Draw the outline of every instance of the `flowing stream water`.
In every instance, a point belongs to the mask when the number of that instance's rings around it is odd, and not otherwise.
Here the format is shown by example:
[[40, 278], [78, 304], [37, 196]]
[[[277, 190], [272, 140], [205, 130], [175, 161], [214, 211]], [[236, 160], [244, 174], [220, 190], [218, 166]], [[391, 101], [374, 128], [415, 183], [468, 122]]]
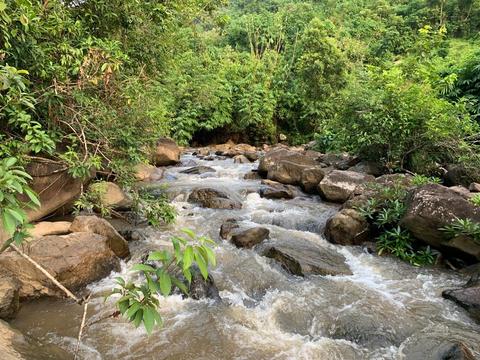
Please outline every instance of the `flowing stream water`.
[[[216, 250], [218, 265], [211, 271], [223, 301], [183, 299], [176, 295], [163, 300], [160, 311], [165, 321], [164, 327], [156, 330], [148, 337], [143, 328], [136, 329], [122, 318], [102, 320], [87, 328], [79, 352], [80, 359], [316, 359], [436, 359], [435, 352], [454, 341], [462, 341], [480, 358], [480, 326], [473, 323], [462, 309], [441, 297], [442, 290], [464, 284], [467, 279], [458, 274], [437, 269], [416, 268], [389, 257], [380, 257], [366, 253], [359, 247], [344, 247], [329, 244], [322, 235], [326, 220], [338, 210], [338, 206], [323, 202], [319, 197], [304, 194], [291, 200], [269, 200], [258, 196], [259, 180], [243, 180], [244, 175], [258, 164], [234, 164], [232, 159], [201, 160], [189, 154], [182, 156], [184, 166], [170, 167], [161, 183], [167, 183], [179, 214], [176, 224], [162, 229], [146, 229], [146, 239], [131, 243], [132, 259], [122, 265], [121, 276], [133, 276], [127, 270], [149, 250], [157, 249], [167, 243], [172, 234], [178, 234], [180, 228], [187, 227], [202, 235], [208, 235], [218, 243]], [[219, 237], [219, 230], [223, 220], [237, 218], [243, 226], [261, 226], [270, 229], [270, 237], [266, 243], [306, 241], [335, 250], [344, 255], [353, 275], [296, 277], [286, 272], [273, 260], [262, 256], [254, 249], [239, 249]], [[25, 333], [47, 343], [53, 343], [73, 353], [83, 308], [67, 301], [47, 299], [24, 305], [13, 325]], [[242, 210], [222, 210], [201, 208], [185, 201], [189, 193], [195, 187], [208, 187], [223, 190], [244, 203]], [[114, 311], [114, 299], [104, 302], [103, 295], [113, 287], [117, 272], [88, 288], [93, 294], [88, 314], [90, 322], [104, 317]], [[180, 174], [194, 163], [212, 167], [217, 171], [198, 175]]]

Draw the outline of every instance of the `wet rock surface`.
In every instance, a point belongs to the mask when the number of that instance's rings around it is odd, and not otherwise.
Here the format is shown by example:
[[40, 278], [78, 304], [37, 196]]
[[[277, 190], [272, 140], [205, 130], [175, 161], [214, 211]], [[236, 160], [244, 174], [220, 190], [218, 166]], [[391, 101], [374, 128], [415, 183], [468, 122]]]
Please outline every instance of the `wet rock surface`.
[[351, 275], [352, 273], [345, 261], [344, 256], [332, 250], [326, 248], [322, 248], [308, 242], [297, 241], [291, 244], [284, 243], [272, 245], [264, 250], [263, 255], [273, 259], [280, 263], [282, 267], [291, 273], [298, 276], [315, 275]]
[[455, 289], [446, 290], [442, 292], [442, 296], [447, 299], [453, 301], [457, 304], [463, 308], [471, 315], [473, 319], [480, 323], [480, 272], [476, 273], [478, 274], [473, 275], [469, 281], [463, 287]]
[[172, 165], [176, 164], [180, 162], [180, 149], [174, 141], [170, 139], [166, 138], [160, 138], [157, 142], [153, 161], [156, 166], [165, 166]]
[[231, 240], [234, 245], [240, 248], [251, 248], [256, 245], [260, 243], [264, 240], [268, 238], [270, 232], [268, 229], [260, 227], [257, 227], [249, 229], [240, 232], [236, 232], [231, 236]]
[[[119, 270], [119, 260], [110, 248], [107, 237], [96, 234], [83, 232], [60, 236], [46, 236], [37, 238], [29, 243], [27, 254], [38, 263], [67, 288], [73, 291], [80, 289], [90, 283], [106, 276], [114, 269]], [[19, 284], [19, 293], [20, 299], [35, 298], [42, 296], [65, 296], [50, 281], [46, 276], [25, 259], [15, 252], [9, 251], [2, 254], [0, 258], [0, 266], [12, 273]]]
[[19, 286], [18, 282], [12, 274], [4, 269], [5, 268], [0, 268], [0, 319], [10, 319], [14, 317], [17, 313], [19, 309]]
[[368, 240], [370, 236], [368, 223], [356, 210], [350, 209], [343, 209], [327, 221], [325, 232], [325, 236], [330, 242], [341, 245], [359, 245]]
[[230, 198], [229, 195], [222, 191], [210, 188], [200, 188], [192, 191], [188, 198], [188, 202], [199, 203], [202, 207], [220, 209], [239, 209], [243, 207], [240, 201]]
[[263, 180], [262, 185], [259, 190], [259, 193], [262, 198], [273, 199], [293, 199], [296, 195], [296, 191], [294, 187], [289, 185], [284, 185], [280, 183], [268, 180]]
[[373, 176], [351, 171], [334, 170], [326, 175], [319, 184], [318, 187], [320, 193], [326, 200], [334, 202], [345, 202], [354, 192], [357, 187], [376, 180]]

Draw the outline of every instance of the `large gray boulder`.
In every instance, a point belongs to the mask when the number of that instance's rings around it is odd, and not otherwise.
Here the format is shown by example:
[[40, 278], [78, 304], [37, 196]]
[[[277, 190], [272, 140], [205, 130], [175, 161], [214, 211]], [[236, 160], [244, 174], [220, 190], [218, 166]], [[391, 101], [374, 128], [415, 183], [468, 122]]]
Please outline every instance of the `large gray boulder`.
[[313, 167], [308, 167], [304, 168], [301, 175], [300, 184], [304, 191], [308, 193], [314, 193], [318, 191], [318, 185], [323, 179], [328, 171], [326, 168], [322, 168], [319, 166], [315, 166]]
[[374, 177], [370, 175], [351, 171], [334, 170], [327, 174], [319, 184], [318, 187], [320, 193], [325, 199], [329, 201], [342, 203], [348, 200], [350, 196], [354, 193], [357, 187], [366, 183], [375, 181]]
[[406, 203], [407, 210], [401, 222], [402, 226], [407, 229], [418, 239], [436, 248], [458, 252], [462, 253], [467, 256], [472, 256], [480, 260], [480, 245], [472, 239], [464, 236], [448, 240], [446, 234], [440, 229], [452, 223], [457, 219], [469, 219], [474, 222], [480, 223], [480, 208], [475, 206], [461, 195], [455, 191], [441, 185], [434, 184], [430, 184], [411, 190], [408, 195]]
[[279, 262], [285, 270], [297, 276], [316, 275], [351, 275], [352, 273], [345, 261], [344, 256], [330, 249], [321, 247], [307, 241], [297, 241], [290, 243], [281, 243], [270, 246], [265, 249], [263, 255]]
[[267, 178], [271, 180], [279, 182], [284, 184], [301, 185], [302, 175], [304, 171], [313, 165], [308, 165], [300, 164], [296, 162], [287, 160], [280, 160], [271, 166], [268, 171]]
[[[28, 244], [27, 254], [49, 272], [56, 279], [71, 291], [78, 290], [90, 283], [106, 276], [113, 270], [119, 270], [120, 266], [118, 258], [110, 248], [107, 238], [97, 234], [81, 232], [62, 236], [47, 236], [36, 238]], [[19, 293], [20, 299], [30, 299], [42, 296], [56, 296], [63, 297], [64, 295], [45, 275], [19, 254], [13, 251], [5, 251], [0, 258], [0, 266], [10, 272], [19, 283]]]
[[269, 151], [261, 158], [258, 167], [258, 172], [265, 177], [275, 164], [277, 164], [282, 161], [288, 161], [295, 164], [300, 165], [316, 166], [319, 163], [310, 157], [306, 156], [299, 152], [287, 149], [288, 148], [280, 147]]
[[343, 209], [327, 221], [325, 229], [325, 235], [328, 240], [333, 243], [343, 245], [359, 245], [369, 240], [370, 231], [368, 222], [354, 209]]

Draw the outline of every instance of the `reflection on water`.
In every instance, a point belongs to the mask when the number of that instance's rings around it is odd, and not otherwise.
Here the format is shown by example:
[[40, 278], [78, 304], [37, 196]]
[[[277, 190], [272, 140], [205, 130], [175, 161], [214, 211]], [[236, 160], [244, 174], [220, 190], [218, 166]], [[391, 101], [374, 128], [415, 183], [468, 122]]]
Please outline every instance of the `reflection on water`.
[[[163, 300], [161, 310], [166, 325], [148, 337], [142, 328], [136, 329], [121, 318], [98, 321], [86, 330], [81, 349], [82, 359], [356, 359], [430, 359], [436, 350], [453, 339], [461, 340], [480, 356], [480, 327], [472, 323], [462, 310], [440, 297], [442, 289], [466, 282], [459, 275], [434, 269], [418, 269], [390, 258], [381, 258], [364, 253], [358, 248], [342, 247], [329, 244], [321, 235], [325, 222], [338, 208], [334, 205], [323, 203], [318, 197], [304, 195], [291, 200], [269, 200], [258, 197], [259, 181], [243, 180], [243, 175], [251, 170], [256, 164], [233, 164], [232, 160], [203, 161], [186, 155], [183, 160], [213, 167], [216, 171], [195, 176], [179, 173], [186, 167], [171, 167], [166, 175], [170, 193], [179, 212], [177, 224], [161, 230], [148, 229], [146, 240], [132, 245], [133, 259], [122, 267], [122, 275], [127, 276], [129, 266], [137, 261], [145, 251], [164, 245], [172, 234], [184, 227], [190, 227], [200, 234], [207, 235], [218, 241], [217, 256], [219, 265], [212, 273], [224, 302], [218, 304], [208, 300], [196, 301], [173, 296]], [[270, 259], [261, 256], [254, 250], [241, 250], [218, 238], [220, 224], [227, 218], [237, 218], [245, 227], [259, 224], [270, 229], [269, 243], [281, 242], [310, 241], [320, 246], [334, 249], [344, 255], [354, 275], [348, 276], [313, 276], [302, 278], [289, 275]], [[71, 352], [75, 347], [82, 308], [66, 301], [43, 300], [24, 305], [14, 325], [24, 332], [48, 343], [54, 343]], [[226, 191], [243, 202], [242, 210], [225, 210], [203, 209], [184, 201], [193, 187], [206, 186]], [[90, 322], [104, 318], [113, 312], [113, 300], [103, 303], [103, 296], [113, 285], [113, 280], [118, 274], [113, 275], [89, 287], [95, 293], [89, 313]]]

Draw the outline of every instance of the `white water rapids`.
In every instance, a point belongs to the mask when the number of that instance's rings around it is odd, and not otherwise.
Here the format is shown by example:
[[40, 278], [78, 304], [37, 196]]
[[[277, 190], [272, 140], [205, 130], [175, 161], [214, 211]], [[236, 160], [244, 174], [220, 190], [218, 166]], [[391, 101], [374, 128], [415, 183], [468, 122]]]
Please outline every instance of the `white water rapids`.
[[[161, 313], [165, 321], [164, 327], [155, 330], [151, 336], [120, 318], [100, 321], [86, 329], [80, 350], [79, 359], [205, 359], [256, 359], [430, 359], [432, 343], [460, 340], [480, 356], [480, 326], [473, 323], [462, 309], [441, 297], [442, 290], [464, 284], [467, 279], [455, 273], [436, 269], [416, 268], [389, 257], [380, 257], [366, 253], [359, 247], [343, 247], [330, 244], [323, 237], [323, 228], [327, 219], [338, 210], [337, 206], [325, 203], [318, 196], [304, 195], [291, 200], [272, 200], [260, 198], [257, 192], [261, 181], [243, 179], [244, 175], [258, 164], [234, 164], [232, 159], [207, 161], [184, 154], [182, 162], [213, 167], [217, 172], [198, 175], [190, 175], [178, 173], [190, 166], [168, 168], [165, 178], [179, 213], [176, 224], [162, 229], [147, 229], [147, 239], [131, 243], [132, 260], [122, 265], [121, 276], [131, 276], [128, 270], [148, 250], [157, 249], [182, 228], [189, 227], [199, 234], [208, 235], [219, 243], [216, 250], [218, 266], [211, 271], [223, 301], [181, 299], [178, 295], [161, 300]], [[353, 274], [348, 276], [310, 276], [303, 278], [290, 275], [271, 259], [262, 256], [254, 250], [239, 249], [219, 237], [220, 224], [228, 218], [239, 219], [243, 225], [267, 227], [270, 231], [268, 242], [306, 240], [335, 250], [344, 255]], [[63, 300], [43, 300], [24, 305], [14, 325], [24, 332], [46, 343], [53, 343], [73, 353], [83, 308]], [[221, 189], [241, 200], [244, 207], [240, 210], [204, 209], [185, 201], [192, 188], [201, 186]], [[114, 279], [119, 273], [114, 274], [88, 288], [94, 293], [88, 314], [91, 322], [114, 311], [114, 299], [103, 302], [103, 295], [114, 286]]]

